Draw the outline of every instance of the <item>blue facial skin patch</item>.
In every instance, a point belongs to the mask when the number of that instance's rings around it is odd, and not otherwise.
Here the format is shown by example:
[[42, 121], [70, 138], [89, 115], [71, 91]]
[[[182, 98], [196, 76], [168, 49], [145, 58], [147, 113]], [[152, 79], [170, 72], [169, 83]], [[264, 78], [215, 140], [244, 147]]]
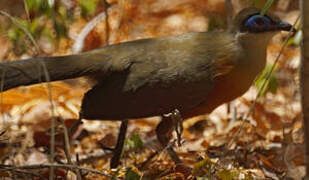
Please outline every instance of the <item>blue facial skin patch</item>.
[[269, 30], [274, 27], [274, 26], [276, 23], [272, 21], [269, 17], [260, 15], [261, 14], [257, 14], [250, 17], [244, 22], [243, 26], [247, 31], [254, 32], [263, 32]]

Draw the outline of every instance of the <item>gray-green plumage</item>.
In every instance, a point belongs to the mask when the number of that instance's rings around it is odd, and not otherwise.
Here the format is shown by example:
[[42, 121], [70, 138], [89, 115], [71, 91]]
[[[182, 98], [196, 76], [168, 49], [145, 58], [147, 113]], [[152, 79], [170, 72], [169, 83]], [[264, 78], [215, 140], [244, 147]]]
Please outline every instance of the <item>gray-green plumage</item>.
[[243, 94], [250, 86], [255, 77], [264, 68], [267, 44], [271, 37], [280, 30], [289, 30], [291, 26], [282, 27], [280, 20], [273, 15], [269, 15], [272, 19], [274, 25], [265, 27], [265, 32], [249, 32], [253, 29], [248, 29], [242, 24], [253, 14], [258, 14], [259, 10], [255, 8], [248, 8], [237, 15], [234, 21], [234, 26], [226, 32], [198, 32], [163, 38], [146, 39], [112, 45], [84, 53], [69, 56], [36, 58], [8, 63], [0, 64], [1, 76], [4, 81], [3, 91], [22, 85], [28, 85], [46, 81], [42, 67], [43, 62], [52, 81], [87, 76], [96, 81], [95, 86], [84, 95], [81, 111], [85, 119], [119, 119], [136, 118], [161, 115], [178, 109], [184, 117], [188, 117], [211, 112], [214, 108]]

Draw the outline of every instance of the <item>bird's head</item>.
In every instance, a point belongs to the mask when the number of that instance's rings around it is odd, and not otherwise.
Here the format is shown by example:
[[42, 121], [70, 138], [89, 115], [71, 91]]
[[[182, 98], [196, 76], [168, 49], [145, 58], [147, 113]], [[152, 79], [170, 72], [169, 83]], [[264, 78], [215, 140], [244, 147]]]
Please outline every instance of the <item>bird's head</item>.
[[264, 15], [261, 15], [261, 10], [257, 8], [253, 7], [249, 7], [242, 10], [236, 15], [233, 21], [232, 31], [234, 32], [247, 33], [275, 33], [281, 31], [297, 31], [290, 24], [285, 22], [281, 21], [279, 17], [269, 12]]
[[279, 17], [269, 12], [264, 15], [261, 15], [261, 10], [257, 8], [253, 7], [249, 7], [242, 10], [237, 14], [233, 20], [232, 26], [230, 30], [233, 32], [241, 44], [248, 50], [253, 50], [255, 51], [259, 49], [263, 50], [266, 48], [269, 41], [275, 34], [281, 31], [288, 31], [292, 30], [294, 32], [296, 31], [293, 26], [285, 22], [281, 21]]

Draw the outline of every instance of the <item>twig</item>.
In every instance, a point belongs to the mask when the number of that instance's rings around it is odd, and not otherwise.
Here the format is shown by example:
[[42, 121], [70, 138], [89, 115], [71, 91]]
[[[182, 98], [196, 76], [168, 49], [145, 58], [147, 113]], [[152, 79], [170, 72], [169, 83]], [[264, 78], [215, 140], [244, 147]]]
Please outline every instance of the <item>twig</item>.
[[[85, 164], [94, 163], [92, 162], [102, 158], [108, 158], [112, 157], [113, 153], [114, 152], [107, 152], [103, 151], [105, 152], [100, 152], [89, 154], [86, 156], [79, 157], [80, 160], [78, 160], [79, 164]], [[151, 137], [144, 143], [143, 144], [143, 148], [145, 148], [151, 146], [156, 143], [158, 141], [156, 137]], [[124, 151], [125, 153], [129, 153], [134, 151], [134, 149], [125, 149]], [[73, 159], [73, 162], [76, 162], [77, 160], [78, 159]]]
[[79, 114], [79, 117], [77, 121], [76, 122], [75, 121], [73, 125], [68, 128], [69, 137], [71, 137], [72, 136], [74, 131], [78, 128], [78, 126], [82, 124], [82, 120], [83, 116], [81, 111]]
[[[55, 119], [56, 121], [54, 107], [53, 98], [51, 90], [50, 79], [49, 75], [47, 71], [47, 68], [45, 63], [41, 61], [39, 61], [42, 65], [44, 74], [46, 79], [47, 84], [48, 92], [49, 101], [51, 106], [51, 132], [50, 145], [51, 143], [50, 150], [50, 162], [53, 163], [54, 163], [55, 144]], [[50, 172], [50, 178], [51, 180], [54, 179], [54, 169], [55, 168], [51, 167]]]
[[[1, 78], [0, 82], [1, 80], [0, 85], [0, 92], [3, 92], [4, 85], [4, 81], [5, 73], [6, 69], [4, 67], [1, 73]], [[0, 98], [0, 106], [1, 104], [0, 109], [1, 114], [3, 114], [3, 108], [2, 110], [3, 105], [2, 107], [3, 103], [3, 93], [1, 93]]]
[[140, 166], [141, 169], [144, 169], [147, 164], [156, 156], [161, 152], [162, 152], [169, 149], [169, 148], [173, 147], [173, 146], [176, 141], [175, 140], [170, 142], [166, 145], [167, 146], [161, 148], [158, 150], [157, 150], [148, 157]]
[[30, 15], [28, 6], [27, 5], [27, 1], [26, 0], [22, 1], [24, 2], [25, 11], [27, 16], [28, 21], [32, 21], [30, 19]]
[[43, 179], [48, 180], [48, 179], [41, 175], [36, 173], [26, 171], [22, 170], [10, 169], [12, 170], [7, 170], [12, 172], [12, 174], [19, 174], [17, 173], [23, 174], [27, 174], [33, 176], [40, 177], [38, 178]]
[[109, 45], [109, 19], [108, 10], [109, 4], [105, 1], [107, 0], [103, 0], [105, 15], [105, 45]]
[[[73, 165], [74, 165], [71, 159], [70, 146], [70, 142], [68, 129], [65, 124], [62, 118], [58, 118], [61, 123], [63, 127], [64, 141], [64, 149], [66, 157], [68, 164]], [[82, 180], [82, 178], [79, 170], [75, 170], [76, 175], [78, 180]]]
[[8, 17], [14, 24], [20, 28], [25, 32], [27, 36], [33, 44], [39, 53], [40, 55], [40, 49], [36, 42], [35, 43], [35, 39], [34, 39], [31, 34], [24, 25], [15, 18], [10, 15], [4, 11], [0, 10], [0, 15], [2, 15]]
[[233, 8], [231, 2], [231, 0], [225, 0], [226, 4], [226, 11], [227, 21], [228, 27], [229, 29], [232, 25], [232, 19], [233, 15], [232, 17], [233, 12]]
[[35, 169], [52, 168], [50, 167], [57, 168], [74, 169], [76, 169], [86, 171], [97, 174], [102, 175], [107, 177], [116, 179], [117, 180], [122, 180], [119, 178], [117, 178], [113, 176], [103, 172], [95, 170], [95, 169], [78, 166], [73, 165], [61, 164], [38, 164], [34, 165], [30, 165], [20, 166], [0, 165], [0, 172], [3, 171], [19, 169]]
[[76, 54], [81, 52], [84, 46], [84, 41], [89, 33], [91, 32], [96, 25], [104, 19], [106, 19], [106, 16], [107, 12], [103, 12], [99, 14], [89, 22], [86, 25], [79, 34], [74, 43], [72, 49], [73, 54]]
[[109, 41], [113, 43], [116, 39], [116, 35], [118, 34], [119, 30], [121, 27], [123, 23], [123, 19], [125, 8], [125, 3], [129, 3], [125, 0], [119, 0], [118, 3], [119, 9], [120, 9], [119, 11], [117, 23], [114, 27], [116, 27], [111, 32], [110, 36]]
[[[79, 166], [80, 166], [79, 156], [80, 155], [76, 154], [76, 165]], [[82, 179], [84, 179], [82, 178], [88, 174], [88, 172], [84, 173], [83, 174], [81, 170], [78, 170], [79, 174], [80, 174]]]
[[[232, 139], [228, 144], [226, 149], [229, 149], [233, 143], [234, 143], [236, 138], [238, 138], [238, 137], [244, 126], [245, 120], [246, 122], [253, 111], [254, 108], [258, 98], [262, 92], [265, 86], [267, 81], [269, 80], [271, 75], [275, 69], [275, 67], [278, 62], [280, 58], [283, 53], [283, 51], [286, 46], [288, 41], [292, 36], [293, 34], [292, 29], [291, 29], [288, 34], [288, 35], [285, 40], [280, 50], [278, 55], [275, 60], [271, 68], [271, 69], [266, 76], [265, 80], [264, 80], [262, 85], [258, 90], [258, 92], [253, 102], [250, 106], [249, 110], [245, 117], [242, 119], [242, 123], [241, 123], [240, 127], [233, 137]], [[300, 18], [300, 15], [299, 15], [293, 25], [293, 27], [295, 27]]]
[[[54, 162], [55, 136], [55, 120], [54, 105], [52, 99], [52, 95], [50, 82], [50, 78], [46, 65], [43, 61], [40, 61], [38, 62], [42, 64], [44, 74], [46, 79], [49, 97], [49, 99], [51, 106], [51, 139], [50, 160], [52, 164]], [[17, 26], [22, 29], [27, 36], [30, 40], [36, 49], [38, 54], [41, 54], [40, 48], [39, 47], [35, 41], [35, 40], [31, 34], [25, 26], [15, 18], [5, 12], [0, 10], [0, 15], [3, 15], [7, 17]], [[54, 179], [54, 171], [52, 167], [51, 166], [50, 179]]]

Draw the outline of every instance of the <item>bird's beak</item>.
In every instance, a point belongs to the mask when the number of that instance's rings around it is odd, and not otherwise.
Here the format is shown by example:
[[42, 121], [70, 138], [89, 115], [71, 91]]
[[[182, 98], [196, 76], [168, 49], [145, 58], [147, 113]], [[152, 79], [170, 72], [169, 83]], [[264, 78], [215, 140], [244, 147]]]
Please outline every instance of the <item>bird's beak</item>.
[[285, 22], [280, 22], [277, 27], [277, 30], [286, 31], [292, 31], [294, 34], [297, 30], [290, 24]]

